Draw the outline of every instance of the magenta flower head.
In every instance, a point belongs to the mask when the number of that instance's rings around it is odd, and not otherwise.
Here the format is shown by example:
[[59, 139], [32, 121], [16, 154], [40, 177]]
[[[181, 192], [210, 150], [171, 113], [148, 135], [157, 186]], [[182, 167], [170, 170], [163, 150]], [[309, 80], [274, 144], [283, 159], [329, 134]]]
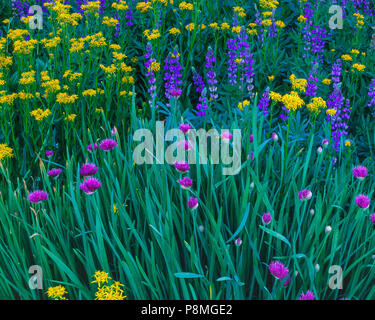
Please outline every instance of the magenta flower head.
[[221, 135], [222, 140], [226, 143], [230, 143], [229, 142], [232, 138], [232, 134], [228, 131], [224, 131]]
[[370, 202], [370, 198], [363, 194], [359, 194], [355, 199], [355, 203], [356, 201], [357, 206], [363, 209], [365, 209], [369, 208]]
[[268, 212], [266, 213], [264, 213], [262, 217], [262, 222], [266, 225], [268, 225], [272, 220], [272, 215]]
[[269, 264], [268, 268], [270, 272], [275, 278], [280, 279], [287, 277], [289, 275], [289, 271], [287, 267], [283, 266], [285, 265], [278, 261], [274, 261]]
[[309, 190], [308, 189], [304, 189], [304, 190], [299, 191], [298, 196], [298, 198], [302, 201], [308, 200], [311, 199], [312, 195], [312, 192]]
[[250, 134], [250, 143], [253, 143], [253, 134]]
[[175, 167], [178, 172], [185, 172], [189, 170], [190, 168], [189, 164], [185, 161], [178, 161], [174, 163]]
[[191, 128], [191, 126], [189, 124], [181, 123], [179, 127], [180, 130], [184, 133], [188, 132]]
[[46, 157], [49, 158], [53, 156], [54, 152], [49, 150], [48, 149], [45, 153]]
[[291, 278], [289, 275], [285, 281], [284, 280], [283, 287], [284, 287], [288, 286], [291, 282]]
[[115, 140], [111, 139], [104, 139], [99, 145], [100, 148], [105, 151], [109, 151], [116, 147], [118, 144]]
[[328, 146], [329, 142], [329, 140], [327, 139], [323, 139], [322, 144], [324, 147]]
[[111, 131], [112, 135], [115, 136], [118, 132], [116, 127], [113, 127]]
[[189, 141], [187, 140], [182, 140], [184, 141], [179, 141], [177, 144], [177, 145], [180, 149], [181, 147], [185, 150], [187, 151], [191, 149], [192, 149], [192, 147]]
[[94, 143], [95, 144], [91, 144], [87, 146], [87, 150], [90, 152], [92, 152], [92, 151], [97, 149], [98, 147], [98, 145]]
[[193, 182], [192, 179], [191, 179], [187, 177], [182, 178], [184, 179], [179, 179], [178, 181], [182, 189], [188, 189], [192, 186]]
[[178, 88], [176, 88], [169, 90], [169, 92], [170, 96], [176, 99], [177, 99], [181, 96], [182, 92], [182, 90]]
[[92, 163], [87, 163], [83, 165], [82, 165], [79, 171], [79, 174], [83, 176], [92, 176], [96, 173], [98, 169], [96, 165]]
[[363, 166], [357, 166], [352, 169], [352, 174], [353, 172], [354, 177], [360, 180], [363, 180], [368, 175], [367, 168]]
[[190, 197], [189, 202], [188, 200], [188, 205], [189, 209], [193, 210], [197, 209], [198, 205], [198, 199], [193, 197]]
[[50, 170], [47, 173], [47, 175], [53, 178], [57, 177], [61, 174], [62, 170], [58, 168], [54, 168]]
[[94, 178], [89, 178], [80, 184], [80, 189], [84, 191], [87, 194], [93, 194], [101, 185], [100, 181], [98, 179]]
[[238, 247], [241, 246], [242, 242], [242, 239], [241, 238], [237, 238], [235, 241], [235, 245]]
[[29, 194], [28, 199], [29, 202], [34, 203], [40, 203], [42, 201], [47, 199], [48, 198], [48, 194], [44, 191], [40, 190], [38, 190]]
[[314, 296], [313, 292], [312, 292], [309, 290], [305, 293], [302, 292], [301, 296], [297, 299], [300, 300], [314, 300], [315, 296]]
[[374, 213], [370, 215], [370, 220], [374, 225], [375, 227], [375, 213]]
[[272, 134], [272, 138], [274, 141], [278, 141], [278, 136], [274, 131]]

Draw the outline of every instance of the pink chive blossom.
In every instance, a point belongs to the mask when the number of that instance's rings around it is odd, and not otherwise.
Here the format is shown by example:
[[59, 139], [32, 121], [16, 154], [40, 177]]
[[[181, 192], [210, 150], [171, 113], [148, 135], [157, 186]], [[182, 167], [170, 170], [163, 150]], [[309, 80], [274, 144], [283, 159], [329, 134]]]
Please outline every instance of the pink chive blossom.
[[278, 141], [278, 136], [274, 131], [272, 134], [272, 138], [275, 142]]
[[374, 213], [370, 215], [370, 220], [374, 225], [375, 227], [375, 213]]
[[232, 134], [228, 131], [224, 131], [221, 135], [222, 140], [227, 143], [232, 139]]
[[87, 163], [82, 165], [79, 171], [79, 174], [82, 176], [92, 176], [97, 172], [98, 168], [94, 163]]
[[188, 200], [188, 205], [189, 209], [193, 210], [197, 209], [198, 205], [198, 199], [193, 197], [190, 197], [189, 202]]
[[98, 179], [94, 178], [89, 178], [80, 184], [80, 189], [84, 191], [87, 194], [93, 194], [101, 185], [100, 181]]
[[182, 92], [182, 90], [178, 88], [176, 88], [169, 90], [169, 92], [170, 96], [176, 99], [177, 99], [181, 96]]
[[298, 196], [298, 198], [302, 201], [311, 199], [312, 195], [312, 192], [310, 190], [306, 189], [299, 191]]
[[262, 222], [266, 225], [268, 225], [272, 220], [272, 215], [268, 212], [266, 213], [264, 213], [262, 217]]
[[300, 300], [314, 300], [315, 296], [309, 289], [306, 293], [305, 293], [302, 292], [301, 296], [297, 299]]
[[323, 150], [322, 147], [319, 146], [317, 149], [318, 154], [321, 154]]
[[357, 166], [353, 168], [352, 171], [354, 177], [360, 180], [363, 180], [368, 175], [367, 168], [363, 166]]
[[269, 264], [268, 268], [270, 272], [275, 278], [280, 279], [287, 277], [289, 275], [289, 271], [287, 267], [282, 263], [278, 261], [274, 261]]
[[46, 157], [49, 158], [53, 156], [54, 152], [49, 150], [48, 149], [45, 153]]
[[44, 191], [42, 190], [37, 190], [29, 194], [28, 199], [29, 202], [34, 203], [40, 203], [42, 201], [47, 199], [48, 198], [48, 194]]
[[105, 151], [109, 151], [116, 147], [118, 144], [115, 140], [111, 139], [104, 139], [99, 145], [100, 148]]
[[62, 170], [58, 168], [54, 168], [50, 170], [47, 173], [47, 175], [53, 178], [57, 177], [61, 174]]
[[174, 163], [174, 165], [177, 171], [180, 172], [185, 172], [189, 170], [190, 168], [189, 164], [185, 161], [178, 161]]
[[92, 151], [97, 149], [98, 147], [98, 145], [94, 143], [95, 144], [91, 144], [87, 146], [87, 150], [90, 152], [92, 152]]
[[291, 278], [289, 275], [285, 281], [284, 280], [283, 287], [284, 287], [288, 286], [291, 282]]
[[253, 143], [253, 134], [250, 134], [250, 143]]
[[112, 135], [115, 136], [118, 132], [116, 127], [113, 127], [111, 131]]
[[179, 179], [178, 181], [182, 189], [188, 189], [192, 186], [193, 182], [192, 179], [191, 179], [187, 177], [182, 178], [184, 179]]
[[356, 201], [357, 206], [363, 209], [365, 209], [369, 208], [370, 202], [370, 198], [363, 194], [359, 194], [355, 199], [355, 203]]
[[191, 126], [189, 124], [181, 123], [179, 127], [179, 128], [184, 134], [188, 132], [191, 128]]
[[192, 149], [192, 147], [189, 141], [187, 140], [183, 140], [185, 141], [179, 141], [177, 144], [178, 147], [180, 147], [178, 148], [183, 147], [183, 149], [187, 151], [188, 150]]
[[235, 245], [238, 247], [241, 246], [242, 242], [242, 239], [241, 238], [237, 238], [235, 241]]
[[327, 147], [329, 143], [329, 140], [327, 139], [323, 139], [322, 144], [324, 147]]

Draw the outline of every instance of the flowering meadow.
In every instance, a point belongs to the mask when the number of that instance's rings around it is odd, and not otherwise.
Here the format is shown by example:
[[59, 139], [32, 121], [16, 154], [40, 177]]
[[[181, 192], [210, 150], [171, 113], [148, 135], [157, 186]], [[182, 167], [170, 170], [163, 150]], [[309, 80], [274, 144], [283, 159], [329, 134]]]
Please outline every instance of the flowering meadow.
[[[0, 299], [83, 300], [185, 299], [306, 300], [375, 299], [375, 16], [375, 2], [363, 0], [187, 0], [102, 0], [98, 1], [82, 0], [5, 0], [0, 5]], [[187, 153], [191, 148], [190, 131], [216, 129], [220, 134], [208, 138], [208, 163], [192, 164], [186, 160], [160, 164], [154, 152], [151, 156], [153, 163], [136, 164], [133, 151], [141, 142], [134, 139], [136, 130], [147, 129], [154, 134], [157, 123], [163, 123], [165, 130], [175, 129], [186, 139], [177, 146]], [[236, 174], [224, 175], [222, 170], [229, 165], [212, 159], [210, 143], [217, 140], [234, 152], [235, 129], [240, 131], [240, 168]]]

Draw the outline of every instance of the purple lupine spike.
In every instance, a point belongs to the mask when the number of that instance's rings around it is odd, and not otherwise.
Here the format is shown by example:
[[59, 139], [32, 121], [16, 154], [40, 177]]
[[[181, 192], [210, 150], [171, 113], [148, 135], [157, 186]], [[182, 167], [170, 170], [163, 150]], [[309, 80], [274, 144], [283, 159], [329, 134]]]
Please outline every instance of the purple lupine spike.
[[250, 98], [252, 99], [254, 95], [253, 92], [254, 87], [253, 84], [253, 78], [255, 74], [254, 71], [254, 62], [253, 55], [250, 50], [250, 46], [248, 42], [248, 36], [244, 28], [242, 28], [237, 38], [238, 42], [239, 52], [238, 57], [241, 59], [239, 64], [242, 66], [242, 72], [239, 80], [240, 80], [241, 85], [239, 90], [243, 90], [242, 84], [246, 83], [246, 87], [248, 91]]
[[303, 58], [307, 59], [309, 55], [311, 50], [312, 36], [312, 31], [311, 33], [312, 26], [313, 10], [311, 6], [308, 2], [306, 2], [304, 8], [304, 17], [307, 19], [304, 25], [302, 33], [303, 34], [304, 42], [304, 48], [305, 54], [304, 52]]
[[323, 61], [323, 55], [326, 37], [327, 37], [325, 28], [315, 24], [314, 28], [311, 33], [311, 52], [315, 54], [315, 61], [312, 62], [314, 63], [322, 63]]
[[258, 108], [261, 114], [261, 115], [266, 116], [268, 115], [268, 108], [270, 100], [271, 100], [269, 96], [270, 89], [268, 86], [260, 99], [258, 104]]
[[[373, 79], [372, 79], [369, 89], [368, 95], [371, 99], [368, 105], [368, 107], [374, 107], [375, 105], [375, 78]], [[375, 112], [374, 113], [375, 115]]]
[[237, 84], [237, 64], [235, 60], [237, 59], [237, 50], [238, 48], [236, 39], [228, 39], [227, 42], [228, 55], [229, 57], [228, 62], [229, 66], [227, 70], [228, 72], [229, 83], [233, 86]]
[[319, 80], [317, 76], [315, 75], [317, 72], [317, 64], [314, 64], [310, 72], [307, 82], [306, 90], [305, 95], [311, 97], [315, 97], [317, 94], [317, 90], [318, 88], [317, 83]]
[[198, 74], [194, 67], [192, 68], [193, 80], [194, 84], [196, 87], [196, 92], [200, 94], [199, 101], [196, 107], [197, 111], [197, 115], [201, 117], [205, 116], [207, 114], [206, 110], [208, 109], [207, 103], [207, 99], [206, 94], [207, 96], [207, 91], [204, 83], [201, 76]]
[[167, 99], [171, 99], [171, 97], [175, 97], [181, 95], [182, 91], [180, 87], [183, 83], [181, 79], [182, 77], [182, 68], [179, 61], [180, 57], [179, 58], [178, 47], [176, 46], [173, 51], [173, 52], [169, 54], [165, 60], [165, 63], [163, 69], [165, 70], [164, 79], [165, 91], [165, 95]]
[[216, 74], [214, 70], [214, 65], [216, 61], [216, 59], [213, 51], [211, 47], [209, 45], [205, 59], [206, 61], [205, 67], [206, 69], [206, 73], [207, 83], [209, 84], [208, 88], [210, 93], [210, 99], [215, 101], [218, 97], [217, 90], [217, 86]]
[[133, 18], [133, 13], [130, 7], [131, 6], [129, 6], [125, 13], [125, 15], [126, 23], [124, 23], [128, 26], [132, 26], [134, 25]]
[[[152, 46], [151, 42], [148, 42], [146, 46], [146, 52], [144, 56], [145, 60], [145, 61], [144, 65], [146, 69], [146, 73], [145, 75], [147, 79], [148, 77], [148, 83], [149, 85], [148, 92], [150, 96], [149, 102], [150, 106], [152, 106], [154, 98], [156, 98], [157, 94], [156, 87], [156, 78], [154, 74], [153, 70], [149, 69], [152, 63], [156, 61], [152, 56], [153, 53]], [[155, 107], [157, 107], [156, 104]]]

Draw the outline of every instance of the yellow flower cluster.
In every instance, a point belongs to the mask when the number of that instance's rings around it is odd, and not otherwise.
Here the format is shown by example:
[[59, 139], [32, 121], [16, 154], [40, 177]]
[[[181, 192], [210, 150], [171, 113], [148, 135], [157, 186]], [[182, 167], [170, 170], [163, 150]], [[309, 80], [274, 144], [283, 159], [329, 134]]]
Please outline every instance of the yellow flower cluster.
[[68, 116], [64, 118], [65, 121], [69, 121], [70, 122], [74, 121], [77, 115], [75, 114], [69, 114]]
[[126, 297], [122, 288], [120, 288], [124, 286], [119, 282], [115, 281], [110, 285], [107, 285], [109, 279], [110, 280], [111, 279], [106, 272], [102, 271], [98, 271], [92, 276], [96, 279], [91, 283], [97, 283], [98, 288], [95, 294], [95, 300], [124, 300]]
[[279, 2], [275, 0], [260, 0], [259, 3], [260, 3], [260, 7], [264, 9], [272, 9], [270, 10], [277, 8], [277, 7], [279, 4]]
[[111, 6], [111, 7], [116, 9], [120, 11], [124, 11], [129, 9], [128, 4], [127, 6], [126, 1], [122, 0], [118, 1], [120, 2], [114, 2]]
[[358, 13], [354, 13], [353, 15], [356, 19], [356, 25], [360, 30], [363, 27], [364, 23], [364, 16]]
[[109, 27], [115, 27], [118, 23], [119, 25], [119, 21], [118, 20], [111, 17], [105, 16], [104, 15], [102, 22], [103, 25], [107, 25]]
[[53, 287], [49, 287], [46, 293], [47, 293], [48, 297], [57, 300], [66, 300], [66, 296], [65, 298], [64, 295], [67, 294], [66, 288], [60, 285]]
[[30, 112], [30, 115], [35, 118], [36, 121], [41, 121], [45, 118], [47, 118], [50, 114], [51, 116], [51, 111], [48, 109], [44, 110], [40, 108], [37, 109]]
[[20, 29], [9, 29], [7, 36], [8, 39], [13, 40], [22, 40], [26, 37], [25, 36], [29, 35], [29, 34], [28, 30]]
[[86, 12], [90, 13], [94, 13], [98, 12], [98, 11], [100, 7], [100, 1], [90, 1], [85, 4], [81, 5], [81, 8]]
[[95, 34], [90, 36], [85, 37], [84, 40], [88, 43], [90, 47], [94, 47], [96, 48], [103, 47], [107, 46], [106, 39], [103, 35], [102, 32], [99, 32]]
[[[358, 70], [359, 72], [363, 72], [366, 68], [366, 66], [362, 64], [354, 63], [356, 64], [353, 64], [352, 68]], [[352, 71], [354, 71], [353, 69]]]
[[69, 94], [65, 92], [60, 92], [62, 93], [57, 94], [57, 99], [56, 101], [61, 104], [69, 104], [76, 103], [74, 102], [78, 99], [78, 95], [72, 94], [74, 95], [69, 95]]
[[10, 106], [13, 105], [14, 102], [18, 95], [16, 94], [18, 93], [6, 94], [5, 95], [5, 91], [2, 91], [0, 97], [0, 105], [3, 104]]
[[16, 40], [14, 43], [14, 53], [20, 55], [27, 55], [31, 53], [35, 47], [35, 46], [38, 42], [38, 41], [34, 39], [29, 39], [31, 40]]
[[272, 91], [270, 91], [269, 96], [270, 99], [275, 102], [281, 102], [282, 100], [282, 95], [276, 92]]
[[337, 110], [332, 108], [326, 110], [326, 114], [330, 116], [331, 117], [332, 117], [336, 114]]
[[298, 22], [303, 23], [308, 19], [302, 15], [300, 15], [297, 19]]
[[341, 58], [345, 61], [352, 61], [352, 57], [350, 55], [346, 54], [342, 55]]
[[2, 161], [2, 160], [14, 157], [13, 151], [12, 147], [11, 149], [7, 144], [0, 144], [0, 161]]
[[181, 33], [179, 29], [174, 27], [170, 29], [169, 32], [170, 34], [175, 35], [180, 34]]
[[292, 90], [290, 94], [285, 94], [282, 98], [282, 102], [289, 111], [294, 111], [306, 104], [305, 103], [299, 96], [297, 92], [293, 91]]
[[246, 16], [246, 14], [244, 8], [243, 8], [239, 6], [235, 6], [237, 7], [233, 7], [234, 12], [241, 18], [247, 17]]
[[143, 33], [146, 38], [150, 41], [156, 39], [158, 39], [160, 37], [160, 33], [158, 29], [153, 29], [150, 33], [150, 30], [146, 29]]
[[331, 79], [325, 78], [327, 79], [322, 80], [322, 83], [326, 85], [330, 85], [331, 83]]
[[42, 39], [41, 42], [47, 50], [49, 49], [56, 48], [61, 42], [61, 38], [58, 36], [55, 37], [50, 39]]
[[192, 11], [194, 8], [193, 4], [192, 4], [184, 1], [179, 4], [179, 9], [182, 11], [187, 10]]
[[321, 110], [327, 108], [327, 105], [325, 100], [320, 97], [314, 97], [311, 101], [307, 106], [308, 110], [312, 112], [312, 113], [319, 114]]
[[239, 102], [238, 105], [238, 109], [242, 111], [243, 111], [245, 107], [250, 105], [250, 101], [248, 100], [244, 100], [243, 102]]
[[137, 7], [136, 5], [136, 9], [142, 13], [145, 13], [152, 9], [152, 5], [151, 2], [138, 2]]
[[148, 69], [149, 73], [151, 71], [157, 72], [160, 71], [160, 63], [156, 62], [158, 61], [153, 61], [150, 65]]
[[295, 90], [299, 90], [301, 92], [305, 92], [307, 84], [307, 80], [305, 79], [298, 79], [293, 73], [289, 78], [292, 84], [292, 89]]
[[35, 83], [35, 72], [36, 71], [32, 70], [28, 72], [24, 72], [21, 74], [21, 78], [19, 80], [19, 84], [25, 85], [29, 85], [30, 84]]

